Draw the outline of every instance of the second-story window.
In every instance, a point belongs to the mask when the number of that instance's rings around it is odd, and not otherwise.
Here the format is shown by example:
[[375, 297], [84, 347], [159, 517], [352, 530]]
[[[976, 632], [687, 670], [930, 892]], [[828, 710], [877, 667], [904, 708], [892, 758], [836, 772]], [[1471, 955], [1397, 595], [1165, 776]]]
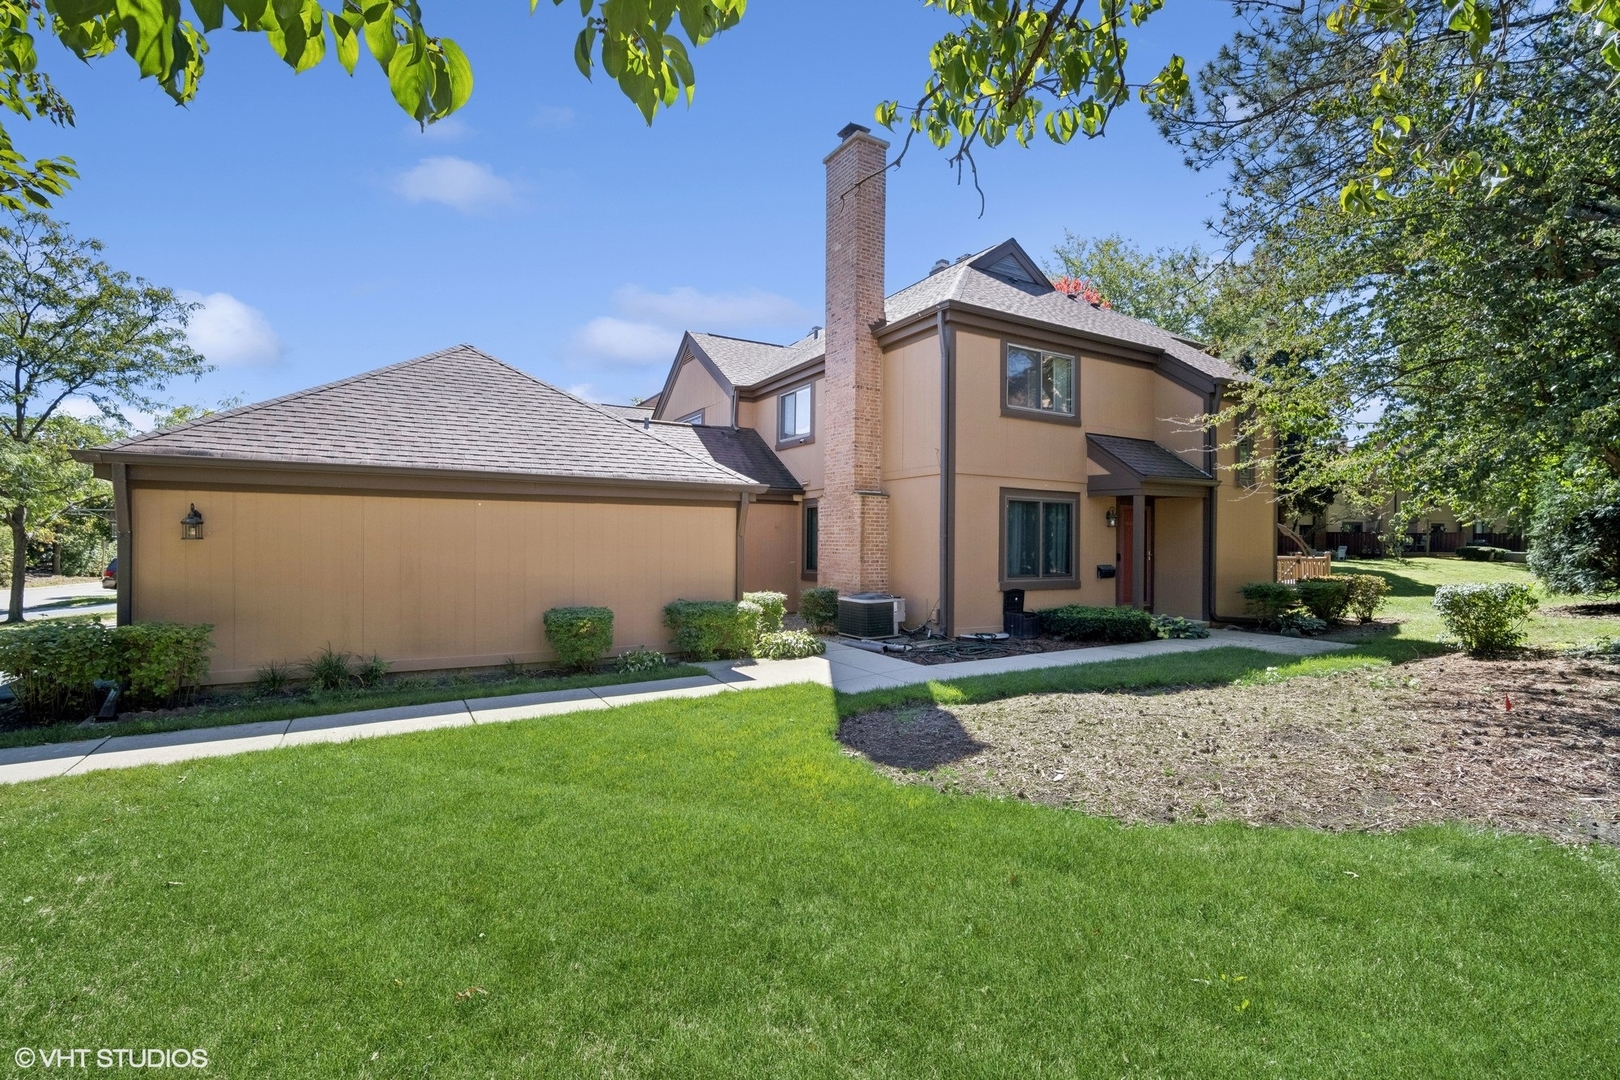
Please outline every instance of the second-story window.
[[1068, 417], [1075, 417], [1075, 357], [1023, 346], [1010, 344], [1006, 351], [1005, 400], [1008, 408]]
[[674, 422], [686, 424], [702, 426], [704, 422], [705, 410], [699, 410], [679, 418]]
[[813, 431], [812, 406], [812, 387], [808, 384], [782, 394], [778, 399], [778, 444], [810, 441]]

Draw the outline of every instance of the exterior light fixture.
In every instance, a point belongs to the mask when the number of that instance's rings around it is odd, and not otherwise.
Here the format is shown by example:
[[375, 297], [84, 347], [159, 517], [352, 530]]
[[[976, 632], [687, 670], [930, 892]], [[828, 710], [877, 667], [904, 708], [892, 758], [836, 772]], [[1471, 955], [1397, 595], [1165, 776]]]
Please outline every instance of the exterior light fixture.
[[1115, 508], [1108, 508], [1105, 513], [1105, 521], [1108, 528], [1115, 528], [1117, 525], [1117, 512]]
[[203, 530], [204, 520], [193, 503], [189, 512], [181, 521], [182, 529], [182, 540], [201, 540], [204, 536]]

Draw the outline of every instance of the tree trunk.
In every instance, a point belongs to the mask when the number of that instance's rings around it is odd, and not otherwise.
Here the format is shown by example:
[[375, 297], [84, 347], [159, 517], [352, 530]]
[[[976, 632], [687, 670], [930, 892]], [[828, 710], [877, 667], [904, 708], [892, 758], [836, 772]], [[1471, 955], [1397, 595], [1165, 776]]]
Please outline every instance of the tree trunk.
[[60, 540], [53, 542], [53, 575], [58, 577], [62, 575], [62, 544]]
[[6, 621], [14, 623], [23, 621], [24, 588], [26, 583], [27, 528], [27, 513], [25, 505], [16, 505], [8, 515], [12, 536], [13, 556], [12, 579], [8, 615]]

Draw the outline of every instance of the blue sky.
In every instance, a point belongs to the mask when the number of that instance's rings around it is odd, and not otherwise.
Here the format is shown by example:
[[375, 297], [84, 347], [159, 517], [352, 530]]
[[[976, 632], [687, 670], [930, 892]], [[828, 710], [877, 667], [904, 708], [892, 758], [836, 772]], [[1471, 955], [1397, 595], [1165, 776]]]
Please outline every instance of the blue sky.
[[[742, 25], [694, 54], [700, 84], [695, 106], [666, 111], [650, 129], [609, 81], [586, 82], [570, 62], [578, 8], [504, 0], [452, 4], [429, 0], [430, 30], [458, 39], [473, 61], [477, 87], [467, 108], [423, 135], [396, 107], [369, 56], [351, 80], [334, 62], [295, 77], [259, 36], [217, 33], [199, 99], [180, 110], [120, 56], [83, 67], [47, 42], [44, 58], [78, 111], [75, 129], [11, 122], [18, 147], [26, 154], [69, 153], [83, 176], [57, 210], [78, 234], [104, 240], [109, 262], [204, 302], [194, 338], [219, 369], [170, 390], [175, 402], [256, 401], [466, 341], [560, 386], [613, 402], [656, 391], [685, 327], [787, 341], [822, 321], [823, 159], [846, 121], [868, 122], [880, 98], [915, 98], [926, 76], [926, 51], [949, 20], [915, 0], [822, 0], [816, 4], [755, 1]], [[1146, 246], [1202, 241], [1222, 177], [1189, 172], [1136, 108], [1116, 116], [1105, 139], [979, 154], [987, 211], [930, 146], [919, 142], [889, 183], [889, 289], [920, 279], [932, 263], [1015, 236], [1040, 259], [1070, 230], [1085, 236], [1118, 232]], [[1174, 0], [1132, 38], [1133, 76], [1147, 78], [1173, 50], [1200, 64], [1232, 33], [1230, 8], [1213, 0]]]

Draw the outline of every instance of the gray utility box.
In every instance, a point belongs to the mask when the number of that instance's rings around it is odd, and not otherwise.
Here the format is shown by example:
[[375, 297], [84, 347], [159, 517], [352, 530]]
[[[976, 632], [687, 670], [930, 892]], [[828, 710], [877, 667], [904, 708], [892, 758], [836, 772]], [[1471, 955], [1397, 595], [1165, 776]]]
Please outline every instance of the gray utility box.
[[881, 593], [863, 593], [838, 597], [838, 630], [841, 635], [862, 639], [885, 638], [899, 635], [901, 624], [905, 616], [905, 602], [903, 598]]

